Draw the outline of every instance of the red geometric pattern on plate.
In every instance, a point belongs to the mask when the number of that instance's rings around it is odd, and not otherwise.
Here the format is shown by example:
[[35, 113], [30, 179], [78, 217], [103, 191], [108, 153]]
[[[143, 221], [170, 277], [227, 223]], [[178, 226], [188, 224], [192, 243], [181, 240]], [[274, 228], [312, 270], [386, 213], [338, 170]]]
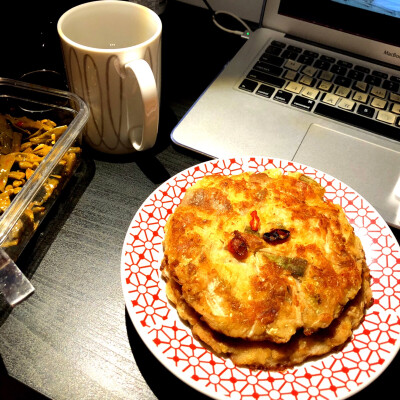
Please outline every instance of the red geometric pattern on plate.
[[[162, 185], [145, 201], [133, 219], [125, 239], [122, 257], [122, 283], [128, 311], [139, 334], [154, 354], [181, 379], [205, 394], [216, 399], [229, 398], [234, 400], [257, 399], [328, 399], [346, 397], [364, 386], [382, 371], [395, 355], [399, 346], [400, 326], [400, 252], [399, 247], [386, 224], [371, 206], [360, 196], [341, 182], [313, 168], [289, 161], [259, 157], [235, 158], [223, 160], [215, 160], [192, 167], [170, 179]], [[168, 303], [159, 269], [166, 220], [180, 202], [186, 191], [195, 181], [209, 174], [236, 174], [246, 171], [261, 172], [268, 168], [281, 168], [285, 173], [299, 171], [314, 179], [326, 188], [325, 199], [340, 204], [361, 240], [366, 251], [367, 262], [371, 270], [374, 304], [368, 311], [364, 321], [354, 334], [353, 338], [341, 351], [298, 367], [280, 372], [256, 371], [235, 367], [229, 359], [221, 359], [206, 349], [193, 337], [189, 328], [180, 321], [174, 308]]]

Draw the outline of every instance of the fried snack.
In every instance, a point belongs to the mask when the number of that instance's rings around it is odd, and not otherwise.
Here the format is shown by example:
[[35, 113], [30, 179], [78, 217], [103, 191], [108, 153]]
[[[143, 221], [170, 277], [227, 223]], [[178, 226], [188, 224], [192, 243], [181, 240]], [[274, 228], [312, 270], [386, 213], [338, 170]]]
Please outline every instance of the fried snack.
[[214, 331], [202, 320], [200, 315], [191, 308], [182, 297], [180, 286], [172, 279], [168, 280], [166, 286], [168, 299], [174, 303], [181, 318], [190, 324], [194, 336], [200, 340], [220, 356], [229, 356], [236, 366], [258, 369], [278, 370], [295, 366], [313, 357], [321, 356], [339, 348], [347, 342], [361, 322], [364, 316], [366, 308], [370, 305], [372, 298], [370, 283], [369, 270], [364, 262], [362, 287], [356, 297], [348, 303], [338, 318], [332, 322], [328, 328], [322, 329], [312, 335], [308, 336], [301, 332], [292, 337], [288, 343], [279, 344], [268, 341], [252, 341], [230, 338]]
[[[258, 173], [245, 173], [233, 176], [206, 176], [189, 189], [182, 201], [168, 220], [165, 228], [164, 257], [161, 268], [165, 278], [177, 283], [180, 293], [174, 297], [184, 303], [198, 315], [199, 321], [214, 334], [253, 342], [262, 341], [287, 344], [299, 331], [305, 338], [329, 326], [340, 316], [347, 303], [356, 297], [362, 286], [362, 270], [366, 260], [360, 241], [356, 236], [341, 207], [324, 200], [324, 189], [313, 180], [300, 173], [284, 175], [279, 169]], [[175, 287], [171, 281], [170, 288]]]
[[[57, 126], [55, 122], [48, 119], [38, 120], [33, 120], [25, 116], [21, 117], [16, 117], [9, 115], [0, 114], [0, 216], [6, 211], [25, 184], [31, 177], [37, 168], [51, 150], [59, 138], [67, 130], [67, 125]], [[8, 235], [2, 246], [8, 248], [9, 254], [13, 256], [17, 252], [16, 247], [32, 233], [36, 230], [38, 225], [49, 206], [49, 199], [55, 196], [63, 184], [72, 174], [78, 164], [81, 151], [81, 147], [71, 147], [66, 152], [53, 172], [44, 183], [37, 195]]]

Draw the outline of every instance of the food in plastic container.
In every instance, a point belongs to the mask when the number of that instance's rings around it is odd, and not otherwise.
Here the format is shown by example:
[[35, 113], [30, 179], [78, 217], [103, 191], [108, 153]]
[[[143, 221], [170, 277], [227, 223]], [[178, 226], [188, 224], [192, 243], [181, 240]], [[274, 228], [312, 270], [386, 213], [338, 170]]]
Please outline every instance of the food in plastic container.
[[89, 111], [84, 101], [72, 93], [38, 86], [0, 77], [0, 244], [12, 259], [16, 260], [59, 195], [65, 185], [73, 175], [80, 163], [82, 149], [81, 147], [82, 133], [89, 116]]

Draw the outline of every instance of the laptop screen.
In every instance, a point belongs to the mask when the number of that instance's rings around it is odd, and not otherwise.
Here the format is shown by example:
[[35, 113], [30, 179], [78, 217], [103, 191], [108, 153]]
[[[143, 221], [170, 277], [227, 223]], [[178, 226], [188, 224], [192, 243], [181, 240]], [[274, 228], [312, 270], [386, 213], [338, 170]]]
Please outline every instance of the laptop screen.
[[370, 60], [378, 60], [396, 68], [400, 68], [400, 0], [267, 0], [263, 20], [263, 26], [272, 29], [309, 41], [364, 57]]
[[280, 0], [279, 14], [309, 22], [359, 36], [397, 46], [400, 46], [400, 37], [399, 33], [400, 23], [400, 1], [390, 0]]
[[348, 5], [348, 6], [360, 8], [368, 11], [375, 12], [379, 14], [382, 14], [397, 18], [400, 17], [400, 6], [399, 1], [387, 0], [332, 0], [332, 1]]

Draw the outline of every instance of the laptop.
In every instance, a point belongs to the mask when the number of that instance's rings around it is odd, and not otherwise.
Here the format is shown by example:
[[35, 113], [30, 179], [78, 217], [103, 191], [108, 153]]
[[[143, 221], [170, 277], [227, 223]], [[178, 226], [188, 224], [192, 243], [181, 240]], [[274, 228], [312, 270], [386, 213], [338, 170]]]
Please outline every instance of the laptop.
[[171, 138], [178, 145], [214, 158], [223, 158], [235, 156], [265, 156], [298, 162], [323, 171], [346, 183], [373, 205], [391, 227], [400, 228], [400, 34], [400, 5], [398, 1], [386, 0], [268, 0], [263, 5], [262, 27], [253, 32], [239, 51], [210, 85], [172, 131]]

